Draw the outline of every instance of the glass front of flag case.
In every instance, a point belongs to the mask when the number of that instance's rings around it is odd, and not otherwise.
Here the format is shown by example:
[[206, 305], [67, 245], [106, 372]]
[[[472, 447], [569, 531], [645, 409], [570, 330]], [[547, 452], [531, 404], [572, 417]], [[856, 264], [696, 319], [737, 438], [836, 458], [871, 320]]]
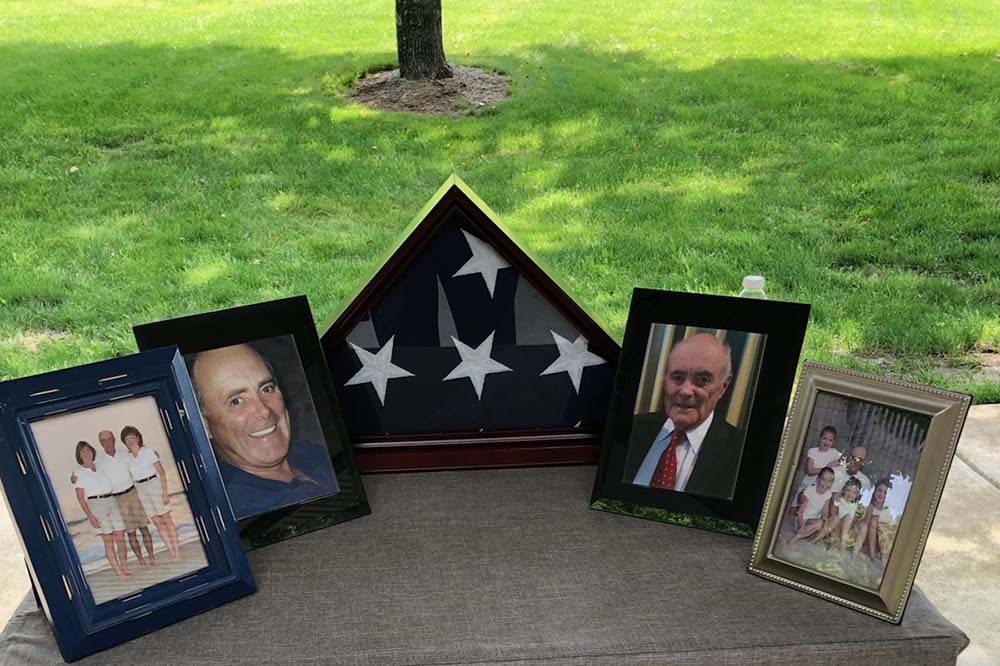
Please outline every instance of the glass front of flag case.
[[323, 338], [327, 358], [360, 466], [368, 471], [595, 462], [614, 378], [619, 347], [500, 227], [465, 185], [453, 177], [431, 203], [430, 209]]

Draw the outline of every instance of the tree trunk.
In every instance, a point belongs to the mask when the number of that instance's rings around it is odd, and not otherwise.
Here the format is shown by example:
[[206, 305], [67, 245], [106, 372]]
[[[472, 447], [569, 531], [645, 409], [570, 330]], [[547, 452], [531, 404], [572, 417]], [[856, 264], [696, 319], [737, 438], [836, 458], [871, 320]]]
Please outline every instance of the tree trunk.
[[441, 0], [396, 0], [397, 48], [401, 77], [405, 79], [431, 79], [450, 78], [453, 73], [445, 58], [442, 41]]

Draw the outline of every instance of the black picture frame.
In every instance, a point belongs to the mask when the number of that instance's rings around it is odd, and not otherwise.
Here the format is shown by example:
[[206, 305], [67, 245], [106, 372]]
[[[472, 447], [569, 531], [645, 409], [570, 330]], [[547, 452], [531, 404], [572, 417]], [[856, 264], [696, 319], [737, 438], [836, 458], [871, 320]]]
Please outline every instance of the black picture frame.
[[[636, 288], [633, 293], [591, 504], [592, 508], [748, 537], [752, 536], [757, 526], [777, 454], [811, 306], [805, 304]], [[624, 480], [635, 416], [637, 397], [651, 331], [655, 324], [750, 333], [764, 335], [752, 400], [742, 431], [745, 435], [735, 483], [728, 499], [723, 491], [718, 497], [639, 486]]]
[[247, 549], [253, 549], [369, 514], [370, 509], [323, 354], [307, 297], [297, 296], [134, 326], [133, 331], [140, 350], [176, 344], [183, 355], [288, 336], [293, 338], [304, 373], [306, 384], [333, 467], [338, 489], [336, 494], [258, 514], [238, 521], [238, 527]]
[[[73, 661], [254, 592], [256, 588], [205, 429], [188, 408], [196, 399], [183, 361], [175, 346], [0, 383], [0, 479], [24, 550], [35, 597], [51, 623], [58, 647], [66, 661]], [[67, 488], [70, 479], [52, 475], [34, 427], [50, 419], [76, 418], [96, 409], [117, 409], [133, 400], [156, 400], [149, 421], [161, 429], [177, 471], [166, 470], [182, 487], [205, 559], [188, 570], [171, 571], [163, 561], [146, 571], [173, 576], [127, 592], [117, 589], [112, 575], [99, 584], [102, 598], [98, 598], [97, 574], [86, 573], [75, 530], [89, 534], [89, 524], [73, 528], [66, 518], [57, 487]], [[96, 431], [66, 439], [65, 456], [72, 456], [75, 439], [92, 438]]]
[[[603, 420], [621, 347], [584, 308], [565, 291], [551, 271], [542, 267], [512, 236], [489, 206], [458, 176], [453, 174], [430, 199], [382, 264], [360, 284], [355, 294], [344, 303], [321, 339], [342, 405], [355, 404], [359, 408], [348, 415], [348, 424], [360, 468], [366, 473], [383, 472], [585, 464], [597, 463], [603, 431]], [[554, 426], [531, 422], [508, 428], [476, 427], [460, 430], [431, 427], [420, 432], [394, 427], [368, 433], [352, 427], [352, 419], [361, 420], [364, 412], [375, 411], [374, 392], [361, 402], [356, 402], [358, 388], [344, 385], [359, 368], [349, 347], [351, 333], [366, 319], [408, 271], [420, 261], [438, 239], [458, 228], [485, 243], [514, 270], [501, 272], [500, 285], [514, 275], [535, 291], [538, 300], [588, 342], [588, 350], [605, 361], [602, 366], [585, 371], [599, 388], [583, 413], [596, 422]], [[532, 395], [512, 389], [506, 395], [538, 404], [557, 404], [565, 396]], [[540, 372], [551, 362], [560, 357], [550, 339], [551, 353], [535, 372]], [[420, 358], [410, 360], [416, 366], [434, 365], [427, 354], [416, 353]], [[464, 411], [461, 405], [443, 402], [444, 408], [456, 412]], [[345, 359], [354, 364], [344, 374]], [[390, 393], [398, 388], [390, 382]], [[479, 344], [481, 337], [468, 343]], [[509, 413], [522, 413], [514, 407]], [[401, 352], [397, 342], [395, 353]]]

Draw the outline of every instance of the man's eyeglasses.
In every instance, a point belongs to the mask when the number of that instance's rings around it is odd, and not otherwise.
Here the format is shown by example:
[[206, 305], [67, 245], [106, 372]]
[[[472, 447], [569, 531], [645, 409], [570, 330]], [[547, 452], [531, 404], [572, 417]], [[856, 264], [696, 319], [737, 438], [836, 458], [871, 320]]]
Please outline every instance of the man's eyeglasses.
[[845, 463], [855, 463], [864, 464], [866, 460], [865, 458], [857, 456], [850, 456], [845, 459]]

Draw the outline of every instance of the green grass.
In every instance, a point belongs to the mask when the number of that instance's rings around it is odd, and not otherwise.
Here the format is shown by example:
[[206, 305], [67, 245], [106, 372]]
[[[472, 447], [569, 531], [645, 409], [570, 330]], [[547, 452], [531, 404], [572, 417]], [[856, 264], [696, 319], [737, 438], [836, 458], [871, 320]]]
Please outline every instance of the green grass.
[[0, 1], [0, 378], [46, 371], [135, 350], [131, 324], [300, 293], [309, 294], [319, 324], [326, 323], [443, 180], [454, 170], [489, 203], [531, 252], [566, 278], [568, 288], [620, 337], [633, 285], [732, 294], [746, 272], [766, 274], [770, 297], [811, 302], [813, 313], [804, 356], [973, 392], [979, 402], [1000, 402], [1000, 382], [975, 375], [975, 353], [1000, 349], [1000, 49], [997, 0], [786, 3], [517, 0], [506, 4], [445, 0], [445, 47], [451, 61], [507, 71], [514, 97], [473, 117], [443, 118], [370, 111], [342, 96], [356, 76], [394, 61], [393, 3], [384, 0]]

